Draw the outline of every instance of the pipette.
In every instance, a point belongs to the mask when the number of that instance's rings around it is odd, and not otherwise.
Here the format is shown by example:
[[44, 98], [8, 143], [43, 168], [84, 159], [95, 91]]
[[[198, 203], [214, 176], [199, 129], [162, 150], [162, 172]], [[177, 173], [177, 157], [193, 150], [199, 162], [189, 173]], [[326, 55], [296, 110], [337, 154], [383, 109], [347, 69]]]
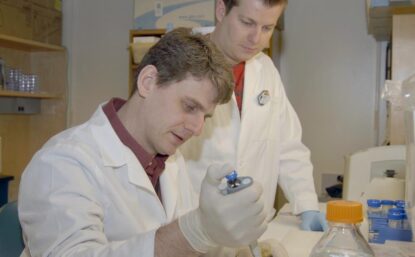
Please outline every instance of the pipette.
[[[222, 194], [225, 195], [233, 193], [241, 190], [249, 186], [253, 183], [253, 179], [252, 178], [248, 176], [242, 177], [238, 177], [238, 176], [236, 171], [233, 171], [225, 177], [228, 183], [224, 184], [220, 184], [219, 188]], [[260, 248], [257, 241], [253, 241], [249, 246], [249, 248], [253, 257], [262, 257]]]

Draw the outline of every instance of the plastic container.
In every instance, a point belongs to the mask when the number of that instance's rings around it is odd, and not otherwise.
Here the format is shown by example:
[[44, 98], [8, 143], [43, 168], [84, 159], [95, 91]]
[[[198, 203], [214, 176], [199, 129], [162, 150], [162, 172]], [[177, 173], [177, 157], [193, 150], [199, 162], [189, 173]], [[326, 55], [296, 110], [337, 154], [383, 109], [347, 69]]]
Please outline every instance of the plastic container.
[[400, 208], [405, 209], [406, 207], [406, 202], [403, 200], [396, 200], [395, 203], [396, 208]]
[[340, 200], [336, 201], [329, 201], [327, 204], [327, 220], [329, 223], [330, 228], [325, 233], [318, 243], [314, 247], [309, 257], [373, 257], [375, 256], [373, 251], [359, 230], [358, 224], [363, 221], [363, 217], [362, 204], [358, 202]]
[[367, 210], [367, 214], [370, 215], [381, 215], [382, 211], [382, 209], [381, 200], [375, 199], [368, 199], [367, 202], [368, 207]]
[[388, 213], [389, 209], [393, 208], [395, 203], [395, 201], [391, 200], [381, 200], [382, 208], [382, 212], [385, 217], [389, 216], [388, 215]]
[[382, 209], [381, 200], [375, 199], [368, 199], [367, 202], [367, 213], [369, 230], [368, 231], [368, 238], [369, 242], [370, 242], [374, 241], [378, 236], [378, 232], [376, 228], [375, 230], [376, 224], [375, 224], [382, 216]]
[[388, 212], [388, 227], [394, 229], [398, 229], [402, 228], [402, 224], [403, 216], [402, 209], [396, 208], [390, 208]]

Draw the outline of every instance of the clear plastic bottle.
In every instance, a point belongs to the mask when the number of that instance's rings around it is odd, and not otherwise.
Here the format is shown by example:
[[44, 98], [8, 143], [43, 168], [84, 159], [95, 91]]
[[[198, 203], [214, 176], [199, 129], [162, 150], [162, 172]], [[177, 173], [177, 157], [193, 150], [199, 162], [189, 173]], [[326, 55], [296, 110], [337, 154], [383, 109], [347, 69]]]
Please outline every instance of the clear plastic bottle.
[[369, 242], [371, 242], [375, 241], [378, 237], [378, 232], [376, 228], [376, 221], [378, 221], [382, 216], [382, 211], [381, 200], [375, 199], [368, 199], [367, 202], [367, 217], [369, 229], [368, 238]]
[[389, 209], [393, 208], [395, 203], [395, 201], [391, 200], [386, 200], [386, 199], [381, 201], [382, 205], [382, 212], [385, 217], [388, 217], [388, 213]]
[[330, 228], [325, 233], [318, 243], [314, 247], [309, 257], [374, 257], [375, 255], [367, 242], [362, 235], [359, 230], [358, 224], [363, 221], [362, 203], [358, 202], [338, 200], [336, 201], [329, 201], [327, 204], [327, 221], [329, 222]]
[[368, 207], [367, 210], [367, 215], [370, 216], [374, 215], [375, 216], [380, 216], [382, 212], [382, 209], [381, 200], [375, 199], [368, 199], [367, 202]]
[[388, 212], [388, 226], [389, 228], [398, 229], [402, 228], [402, 224], [403, 216], [401, 209], [395, 208], [390, 208]]

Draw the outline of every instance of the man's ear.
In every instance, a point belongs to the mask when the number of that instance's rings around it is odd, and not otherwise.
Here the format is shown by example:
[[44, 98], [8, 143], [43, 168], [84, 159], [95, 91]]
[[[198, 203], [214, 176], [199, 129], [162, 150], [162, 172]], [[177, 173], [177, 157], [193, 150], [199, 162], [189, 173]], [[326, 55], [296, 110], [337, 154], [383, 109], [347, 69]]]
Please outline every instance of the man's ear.
[[222, 1], [224, 0], [217, 0], [216, 3], [215, 11], [216, 19], [220, 23], [226, 14], [226, 7], [224, 2]]
[[144, 98], [148, 96], [151, 92], [157, 85], [157, 74], [158, 72], [156, 67], [152, 65], [146, 65], [140, 72], [137, 78], [137, 85], [136, 83], [138, 93], [140, 96]]

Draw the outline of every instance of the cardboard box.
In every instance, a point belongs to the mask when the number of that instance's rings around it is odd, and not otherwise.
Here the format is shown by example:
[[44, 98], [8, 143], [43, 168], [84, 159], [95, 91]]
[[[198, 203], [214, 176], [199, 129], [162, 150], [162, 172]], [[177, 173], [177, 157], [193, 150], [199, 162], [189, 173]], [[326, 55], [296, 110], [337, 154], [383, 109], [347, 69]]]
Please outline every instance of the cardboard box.
[[215, 0], [150, 0], [146, 1], [140, 0], [135, 0], [134, 23], [134, 29], [166, 29], [168, 30], [179, 27], [195, 27], [214, 26], [215, 21], [214, 14]]
[[62, 39], [62, 13], [53, 9], [44, 8], [42, 7], [33, 5], [32, 8], [33, 29], [32, 34], [32, 39], [36, 41], [57, 45], [61, 45]]
[[20, 0], [16, 0], [14, 1], [0, 1], [0, 33], [3, 34], [22, 38], [27, 39], [32, 39], [32, 19], [31, 12], [30, 3]]

